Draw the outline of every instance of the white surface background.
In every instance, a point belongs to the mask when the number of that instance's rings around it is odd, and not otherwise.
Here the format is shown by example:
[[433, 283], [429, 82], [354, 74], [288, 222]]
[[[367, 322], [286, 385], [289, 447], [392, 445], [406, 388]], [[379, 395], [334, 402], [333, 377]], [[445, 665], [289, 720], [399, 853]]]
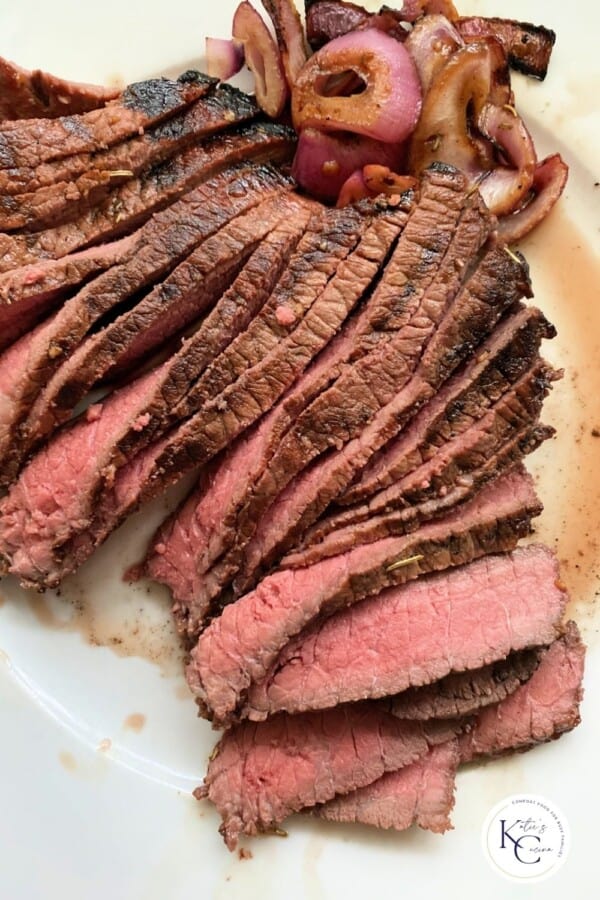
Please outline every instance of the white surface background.
[[[164, 500], [129, 523], [65, 587], [63, 599], [28, 597], [7, 579], [0, 586], [0, 895], [1, 899], [132, 900], [347, 898], [476, 898], [593, 896], [597, 863], [597, 806], [600, 795], [597, 756], [600, 734], [596, 713], [600, 694], [600, 656], [596, 607], [599, 560], [598, 441], [591, 438], [591, 427], [600, 427], [598, 245], [598, 96], [600, 85], [597, 45], [600, 17], [595, 2], [465, 0], [460, 11], [518, 17], [554, 27], [559, 36], [550, 75], [543, 85], [515, 77], [518, 104], [535, 134], [541, 154], [559, 148], [571, 165], [571, 179], [561, 208], [524, 246], [531, 265], [537, 302], [560, 329], [549, 356], [569, 372], [550, 400], [545, 418], [559, 429], [559, 438], [537, 453], [535, 465], [546, 508], [538, 535], [557, 546], [578, 618], [590, 645], [582, 726], [569, 736], [531, 753], [459, 773], [454, 831], [442, 838], [416, 831], [401, 835], [315, 823], [298, 815], [289, 824], [290, 838], [253, 841], [250, 861], [228, 854], [218, 835], [215, 811], [190, 799], [189, 792], [201, 779], [215, 737], [207, 724], [196, 719], [194, 705], [184, 689], [164, 592], [143, 584], [128, 588], [120, 581], [124, 566], [135, 561], [154, 522], [164, 515]], [[104, 0], [100, 4], [70, 0], [1, 1], [0, 6], [0, 53], [24, 65], [83, 80], [129, 80], [202, 62], [204, 35], [227, 36], [235, 0], [170, 0]], [[528, 887], [510, 884], [492, 872], [480, 849], [480, 827], [492, 805], [512, 792], [545, 793], [566, 813], [572, 830], [572, 852], [564, 868], [552, 880]], [[146, 717], [139, 732], [126, 724], [132, 712]]]

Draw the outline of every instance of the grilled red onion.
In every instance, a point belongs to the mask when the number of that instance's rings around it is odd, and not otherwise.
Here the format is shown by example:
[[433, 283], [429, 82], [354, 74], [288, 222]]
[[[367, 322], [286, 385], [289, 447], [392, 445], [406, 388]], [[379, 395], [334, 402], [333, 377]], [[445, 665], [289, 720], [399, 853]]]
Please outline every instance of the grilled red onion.
[[480, 191], [489, 209], [499, 216], [508, 214], [517, 208], [528, 194], [532, 186], [537, 162], [537, 157], [533, 141], [523, 121], [512, 106], [498, 107], [486, 103], [477, 121], [480, 131], [500, 150], [510, 166], [498, 166], [485, 177], [480, 186]]
[[[414, 64], [404, 46], [386, 34], [375, 29], [366, 29], [335, 39], [321, 49], [308, 61], [299, 74], [292, 96], [292, 111], [294, 124], [299, 131], [309, 126], [326, 130], [346, 130], [389, 143], [401, 143], [412, 132], [418, 119], [422, 100], [419, 78]], [[327, 96], [327, 87], [331, 78], [353, 71], [361, 80], [364, 90], [351, 96]]]
[[242, 45], [235, 41], [206, 37], [206, 52], [207, 74], [222, 81], [228, 80], [240, 71], [244, 63], [244, 51]]
[[243, 45], [246, 63], [254, 75], [257, 102], [263, 111], [273, 118], [278, 117], [283, 111], [288, 95], [288, 90], [280, 54], [276, 45], [263, 19], [247, 0], [238, 6], [234, 16], [232, 32], [234, 40]]
[[301, 21], [294, 0], [261, 0], [273, 23], [289, 88], [295, 83], [298, 74], [308, 58], [308, 49]]
[[500, 241], [506, 244], [513, 243], [520, 240], [542, 221], [550, 212], [562, 194], [568, 178], [568, 167], [558, 153], [543, 160], [536, 168], [533, 179], [533, 197], [521, 210], [500, 220], [498, 226], [498, 236]]
[[471, 179], [479, 179], [485, 168], [486, 160], [477, 142], [471, 138], [468, 122], [468, 115], [471, 110], [476, 121], [487, 102], [491, 102], [498, 106], [512, 103], [512, 94], [505, 77], [506, 59], [502, 47], [494, 40], [470, 44], [458, 50], [436, 76], [424, 100], [421, 117], [411, 140], [410, 160], [409, 170], [414, 174], [420, 174], [434, 162], [442, 161], [463, 170]]
[[325, 133], [308, 127], [300, 135], [292, 173], [297, 182], [311, 195], [326, 201], [333, 201], [337, 199], [342, 186], [353, 173], [371, 163], [377, 163], [395, 170], [401, 170], [405, 159], [405, 149], [402, 145], [386, 144], [347, 132]]
[[443, 15], [428, 15], [419, 20], [415, 25], [406, 41], [405, 46], [416, 64], [424, 94], [428, 91], [435, 77], [446, 64], [449, 59], [464, 43], [460, 35], [449, 21]]

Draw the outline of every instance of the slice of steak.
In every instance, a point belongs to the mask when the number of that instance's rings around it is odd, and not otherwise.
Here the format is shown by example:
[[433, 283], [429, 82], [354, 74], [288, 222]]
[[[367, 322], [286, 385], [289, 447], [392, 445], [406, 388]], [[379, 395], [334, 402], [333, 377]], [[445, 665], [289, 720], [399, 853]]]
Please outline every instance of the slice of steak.
[[77, 405], [94, 385], [117, 367], [130, 366], [210, 309], [235, 278], [249, 256], [261, 241], [280, 221], [286, 207], [281, 198], [276, 196], [234, 219], [212, 236], [203, 241], [171, 274], [140, 301], [102, 329], [86, 339], [56, 372], [38, 396], [20, 430], [18, 444], [14, 444], [3, 465], [8, 479], [12, 477], [27, 454], [70, 416]]
[[481, 711], [470, 729], [460, 737], [459, 746], [462, 763], [483, 756], [493, 756], [516, 750], [522, 751], [542, 742], [552, 740], [576, 727], [580, 723], [579, 706], [583, 695], [582, 684], [585, 654], [585, 648], [575, 622], [568, 622], [563, 636], [559, 637], [545, 652], [536, 671], [529, 680], [513, 694], [501, 703]]
[[[362, 384], [355, 381], [356, 390], [349, 396], [338, 391], [330, 406], [324, 405], [329, 391], [319, 397], [320, 405], [313, 417], [310, 406], [306, 420], [299, 421], [272, 461], [265, 478], [271, 483], [270, 497], [278, 496], [278, 502], [261, 517], [254, 537], [245, 549], [244, 560], [234, 584], [237, 594], [255, 584], [261, 571], [292, 546], [295, 542], [357, 475], [373, 455], [393, 437], [436, 392], [447, 378], [492, 330], [503, 314], [531, 289], [525, 267], [500, 250], [493, 250], [486, 254], [451, 305], [427, 346], [413, 376], [395, 393], [390, 389], [394, 382], [394, 373], [402, 371], [407, 341], [392, 341], [385, 362], [385, 376], [377, 367]], [[339, 450], [324, 457], [292, 481], [292, 477], [319, 451], [324, 450], [339, 433], [336, 425], [339, 418], [345, 425], [355, 416], [355, 403], [370, 402], [377, 412]], [[308, 437], [301, 438], [300, 424], [310, 429]], [[362, 416], [362, 404], [356, 417], [358, 425]], [[286, 483], [287, 488], [277, 495], [276, 490]], [[350, 415], [344, 413], [345, 403], [349, 403]]]
[[411, 536], [385, 539], [376, 543], [358, 547], [343, 556], [331, 558], [308, 568], [283, 570], [264, 579], [256, 590], [231, 605], [202, 633], [192, 655], [187, 674], [189, 685], [207, 713], [218, 721], [228, 721], [245, 701], [245, 695], [252, 684], [264, 678], [287, 643], [319, 616], [328, 614], [423, 574], [466, 563], [488, 553], [514, 549], [519, 539], [529, 533], [531, 518], [541, 510], [530, 478], [522, 471], [505, 476], [486, 488], [457, 514], [427, 525]]
[[456, 486], [448, 490], [442, 485], [438, 494], [400, 509], [370, 516], [342, 527], [330, 529], [328, 519], [323, 520], [324, 535], [320, 534], [318, 521], [314, 529], [309, 529], [298, 549], [294, 549], [281, 560], [281, 566], [295, 568], [311, 565], [321, 560], [344, 553], [358, 544], [368, 544], [393, 535], [397, 536], [410, 533], [423, 524], [434, 520], [472, 500], [483, 486], [521, 464], [524, 458], [535, 451], [543, 442], [552, 438], [556, 431], [551, 427], [540, 424], [526, 428], [507, 442], [479, 468], [460, 481]]
[[118, 96], [119, 90], [112, 88], [69, 81], [39, 70], [27, 70], [0, 56], [0, 120], [20, 119], [62, 116], [81, 113], [101, 107]]
[[372, 458], [355, 484], [335, 500], [338, 505], [350, 506], [393, 484], [436, 454], [439, 447], [463, 431], [506, 392], [532, 365], [537, 356], [542, 340], [555, 337], [556, 331], [536, 307], [526, 307], [509, 316], [497, 327], [475, 355], [452, 377], [442, 387], [398, 436]]
[[[253, 98], [224, 84], [215, 93], [197, 101], [180, 115], [162, 123], [140, 136], [101, 153], [91, 155], [82, 154], [42, 166], [35, 176], [38, 186], [27, 192], [0, 196], [0, 229], [6, 232], [20, 229], [29, 232], [36, 232], [71, 221], [106, 198], [114, 187], [157, 166], [168, 159], [215, 133], [243, 123], [258, 116], [258, 109]], [[38, 183], [49, 176], [55, 180], [45, 186]]]
[[389, 771], [395, 771], [425, 756], [431, 747], [451, 739], [456, 730], [447, 724], [403, 722], [371, 704], [357, 704], [353, 706], [297, 716], [280, 715], [260, 724], [246, 722], [227, 731], [213, 753], [203, 785], [193, 793], [199, 799], [208, 798], [215, 804], [223, 820], [220, 830], [229, 849], [234, 849], [241, 834], [252, 835], [273, 830], [291, 814], [372, 783]]
[[506, 19], [490, 17], [460, 17], [454, 24], [465, 40], [478, 40], [489, 37], [494, 38], [502, 44], [507, 54], [509, 63], [512, 68], [527, 75], [543, 80], [546, 76], [552, 51], [556, 38], [555, 32], [542, 26]]
[[[0, 169], [0, 192], [4, 195], [28, 195], [59, 183], [71, 183], [84, 174], [114, 172], [127, 169], [138, 175], [151, 163], [156, 164], [217, 130], [256, 117], [259, 111], [254, 98], [226, 84], [221, 84], [213, 91], [179, 110], [172, 118], [137, 132], [105, 150], [78, 153], [33, 167], [24, 166], [10, 169]], [[5, 201], [3, 209], [10, 213], [10, 201]]]
[[28, 343], [28, 355], [21, 357], [21, 365], [15, 370], [10, 394], [11, 400], [4, 416], [5, 440], [0, 453], [4, 456], [14, 444], [18, 429], [28, 413], [35, 399], [63, 359], [67, 357], [99, 320], [164, 277], [199, 244], [228, 223], [231, 219], [291, 185], [285, 178], [271, 168], [248, 165], [222, 173], [188, 194], [177, 203], [153, 218], [139, 233], [139, 251], [123, 264], [114, 267], [100, 276], [64, 304], [59, 311], [38, 329], [34, 339]]
[[448, 675], [437, 683], [409, 689], [391, 699], [388, 710], [398, 718], [411, 720], [454, 719], [469, 716], [486, 707], [499, 703], [511, 695], [529, 680], [537, 669], [545, 648], [534, 648], [511, 653], [507, 658], [475, 670]]
[[[450, 571], [409, 582], [354, 605], [309, 628], [285, 646], [262, 680], [254, 680], [249, 689], [244, 713], [255, 720], [280, 711], [294, 713], [362, 699], [393, 696], [411, 688], [434, 684], [452, 673], [470, 672], [506, 658], [512, 652], [551, 643], [557, 635], [568, 597], [558, 586], [558, 564], [552, 553], [544, 547], [535, 546], [501, 556], [485, 557]], [[445, 527], [440, 522], [421, 528], [421, 534]], [[201, 636], [194, 659], [198, 659], [204, 642]], [[419, 542], [419, 532], [412, 538]]]
[[[281, 437], [276, 450], [255, 486], [249, 486], [249, 493], [237, 518], [235, 538], [227, 555], [203, 583], [207, 602], [218, 594], [245, 561], [244, 549], [253, 536], [261, 516], [290, 480], [316, 455], [333, 445], [339, 448], [349, 436], [357, 434], [372, 415], [374, 408], [394, 395], [402, 381], [407, 379], [444, 308], [458, 289], [469, 258], [476, 254], [487, 238], [490, 228], [489, 216], [478, 199], [466, 193], [462, 177], [457, 180], [455, 171], [443, 167], [429, 172], [419, 204], [411, 216], [374, 292], [360, 318], [354, 343], [359, 351], [352, 354], [352, 364], [342, 367], [337, 379], [302, 410], [298, 409], [287, 433]], [[388, 356], [395, 353], [397, 358], [393, 366], [388, 366]], [[245, 586], [245, 568], [244, 564], [239, 584]], [[248, 559], [253, 559], [253, 549], [248, 549]], [[373, 391], [373, 380], [379, 382]]]
[[449, 440], [425, 461], [389, 487], [376, 493], [365, 502], [332, 514], [315, 525], [305, 536], [302, 546], [310, 546], [321, 541], [330, 533], [390, 511], [414, 506], [438, 497], [444, 497], [454, 489], [468, 485], [471, 479], [478, 479], [478, 472], [496, 472], [496, 460], [509, 443], [521, 440], [538, 421], [544, 401], [557, 376], [556, 372], [542, 360], [538, 358], [531, 369], [478, 420]]
[[112, 190], [106, 199], [96, 208], [87, 211], [75, 220], [37, 234], [0, 235], [0, 272], [47, 258], [58, 258], [101, 241], [111, 240], [140, 226], [155, 213], [172, 204], [194, 188], [223, 169], [241, 161], [269, 161], [280, 162], [290, 156], [296, 136], [289, 128], [273, 124], [252, 124], [208, 139], [202, 145], [192, 148]]
[[368, 825], [383, 829], [405, 830], [415, 825], [435, 833], [443, 833], [451, 828], [450, 814], [454, 805], [455, 777], [459, 762], [458, 741], [454, 739], [432, 748], [426, 755], [410, 765], [393, 772], [389, 772], [371, 784], [335, 798], [322, 805], [315, 807], [314, 815], [330, 821]]
[[42, 318], [54, 309], [65, 296], [73, 293], [94, 277], [115, 265], [124, 262], [132, 256], [138, 246], [135, 234], [111, 243], [102, 245], [56, 260], [45, 260], [37, 264], [29, 265], [0, 275], [0, 351], [8, 346], [28, 331]]
[[79, 115], [68, 115], [50, 120], [43, 118], [0, 123], [0, 169], [30, 167], [79, 153], [95, 152], [114, 145], [173, 115], [214, 88], [216, 80], [197, 72], [187, 72], [175, 80], [160, 78], [131, 84], [114, 100], [102, 107]]

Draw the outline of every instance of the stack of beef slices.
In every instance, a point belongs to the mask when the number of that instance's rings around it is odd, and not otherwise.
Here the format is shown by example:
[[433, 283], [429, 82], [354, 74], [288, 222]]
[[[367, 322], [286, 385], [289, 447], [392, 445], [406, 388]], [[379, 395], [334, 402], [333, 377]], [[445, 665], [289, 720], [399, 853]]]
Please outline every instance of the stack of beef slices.
[[[152, 540], [144, 565], [146, 574], [170, 587], [177, 626], [190, 652], [188, 681], [203, 714], [225, 730], [199, 796], [209, 795], [222, 814], [225, 840], [233, 848], [239, 835], [271, 830], [295, 811], [401, 829], [414, 822], [440, 832], [449, 826], [456, 768], [463, 762], [548, 740], [577, 724], [584, 651], [575, 624], [563, 624], [566, 598], [552, 554], [543, 547], [516, 548], [542, 508], [522, 460], [554, 432], [539, 421], [544, 400], [559, 374], [541, 357], [541, 343], [555, 332], [539, 310], [522, 302], [532, 294], [526, 261], [496, 242], [496, 221], [460, 173], [439, 163], [427, 171], [416, 190], [339, 209], [325, 208], [296, 193], [285, 168], [294, 150], [294, 135], [286, 127], [261, 120], [253, 99], [193, 72], [179, 79], [142, 82], [87, 113], [0, 123], [0, 474], [0, 553], [3, 569], [34, 589], [60, 586], [131, 513], [194, 471], [198, 485]], [[99, 387], [104, 398], [90, 405], [90, 393]]]
[[[257, 422], [212, 462], [205, 457], [209, 429], [196, 417], [177, 433], [189, 440], [194, 426], [201, 443], [189, 455], [204, 464], [197, 487], [157, 533], [146, 561], [146, 572], [172, 589], [175, 619], [191, 651], [187, 678], [202, 713], [225, 731], [198, 796], [209, 796], [221, 812], [227, 845], [234, 847], [239, 835], [274, 830], [291, 813], [308, 809], [322, 817], [404, 829], [414, 822], [436, 831], [448, 828], [456, 767], [472, 758], [523, 749], [570, 729], [577, 723], [584, 651], [575, 624], [563, 622], [566, 599], [554, 557], [545, 547], [515, 548], [543, 509], [522, 460], [554, 431], [539, 421], [544, 400], [559, 374], [541, 357], [541, 343], [555, 333], [539, 309], [522, 303], [532, 293], [523, 257], [494, 244], [494, 221], [457, 172], [439, 166], [426, 174], [403, 228], [362, 297], [341, 329]], [[236, 389], [223, 409], [223, 423], [237, 421], [242, 403], [264, 398], [267, 384], [256, 379], [253, 400], [243, 401]], [[278, 353], [282, 372], [289, 363], [284, 345]]]

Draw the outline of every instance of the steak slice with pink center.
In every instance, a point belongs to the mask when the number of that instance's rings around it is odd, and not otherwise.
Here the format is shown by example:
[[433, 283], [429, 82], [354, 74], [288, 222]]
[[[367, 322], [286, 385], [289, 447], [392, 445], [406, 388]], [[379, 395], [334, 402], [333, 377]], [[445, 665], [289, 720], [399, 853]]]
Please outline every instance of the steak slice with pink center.
[[344, 702], [395, 695], [408, 689], [433, 683], [453, 673], [474, 670], [503, 659], [515, 651], [551, 643], [557, 635], [568, 597], [557, 585], [559, 575], [557, 560], [546, 547], [535, 546], [502, 556], [487, 556], [468, 565], [392, 588], [342, 611], [305, 631], [285, 646], [263, 679], [250, 685], [244, 712], [254, 719], [280, 711], [297, 712], [307, 709], [327, 708]]
[[450, 814], [454, 805], [455, 776], [459, 761], [458, 741], [454, 739], [431, 749], [422, 759], [393, 772], [387, 773], [370, 785], [336, 797], [332, 800], [314, 809], [314, 815], [329, 821], [344, 823], [359, 823], [383, 829], [406, 830], [415, 824], [424, 829], [437, 833], [443, 833], [451, 828]]
[[371, 704], [358, 704], [321, 713], [309, 713], [299, 716], [277, 716], [263, 723], [243, 723], [226, 732], [214, 751], [203, 786], [194, 791], [198, 799], [208, 797], [216, 806], [223, 820], [220, 830], [229, 849], [235, 849], [240, 834], [251, 835], [272, 830], [291, 814], [331, 799], [335, 796], [374, 782], [386, 772], [396, 770], [426, 756], [432, 746], [447, 741], [457, 730], [448, 724], [402, 722]]

